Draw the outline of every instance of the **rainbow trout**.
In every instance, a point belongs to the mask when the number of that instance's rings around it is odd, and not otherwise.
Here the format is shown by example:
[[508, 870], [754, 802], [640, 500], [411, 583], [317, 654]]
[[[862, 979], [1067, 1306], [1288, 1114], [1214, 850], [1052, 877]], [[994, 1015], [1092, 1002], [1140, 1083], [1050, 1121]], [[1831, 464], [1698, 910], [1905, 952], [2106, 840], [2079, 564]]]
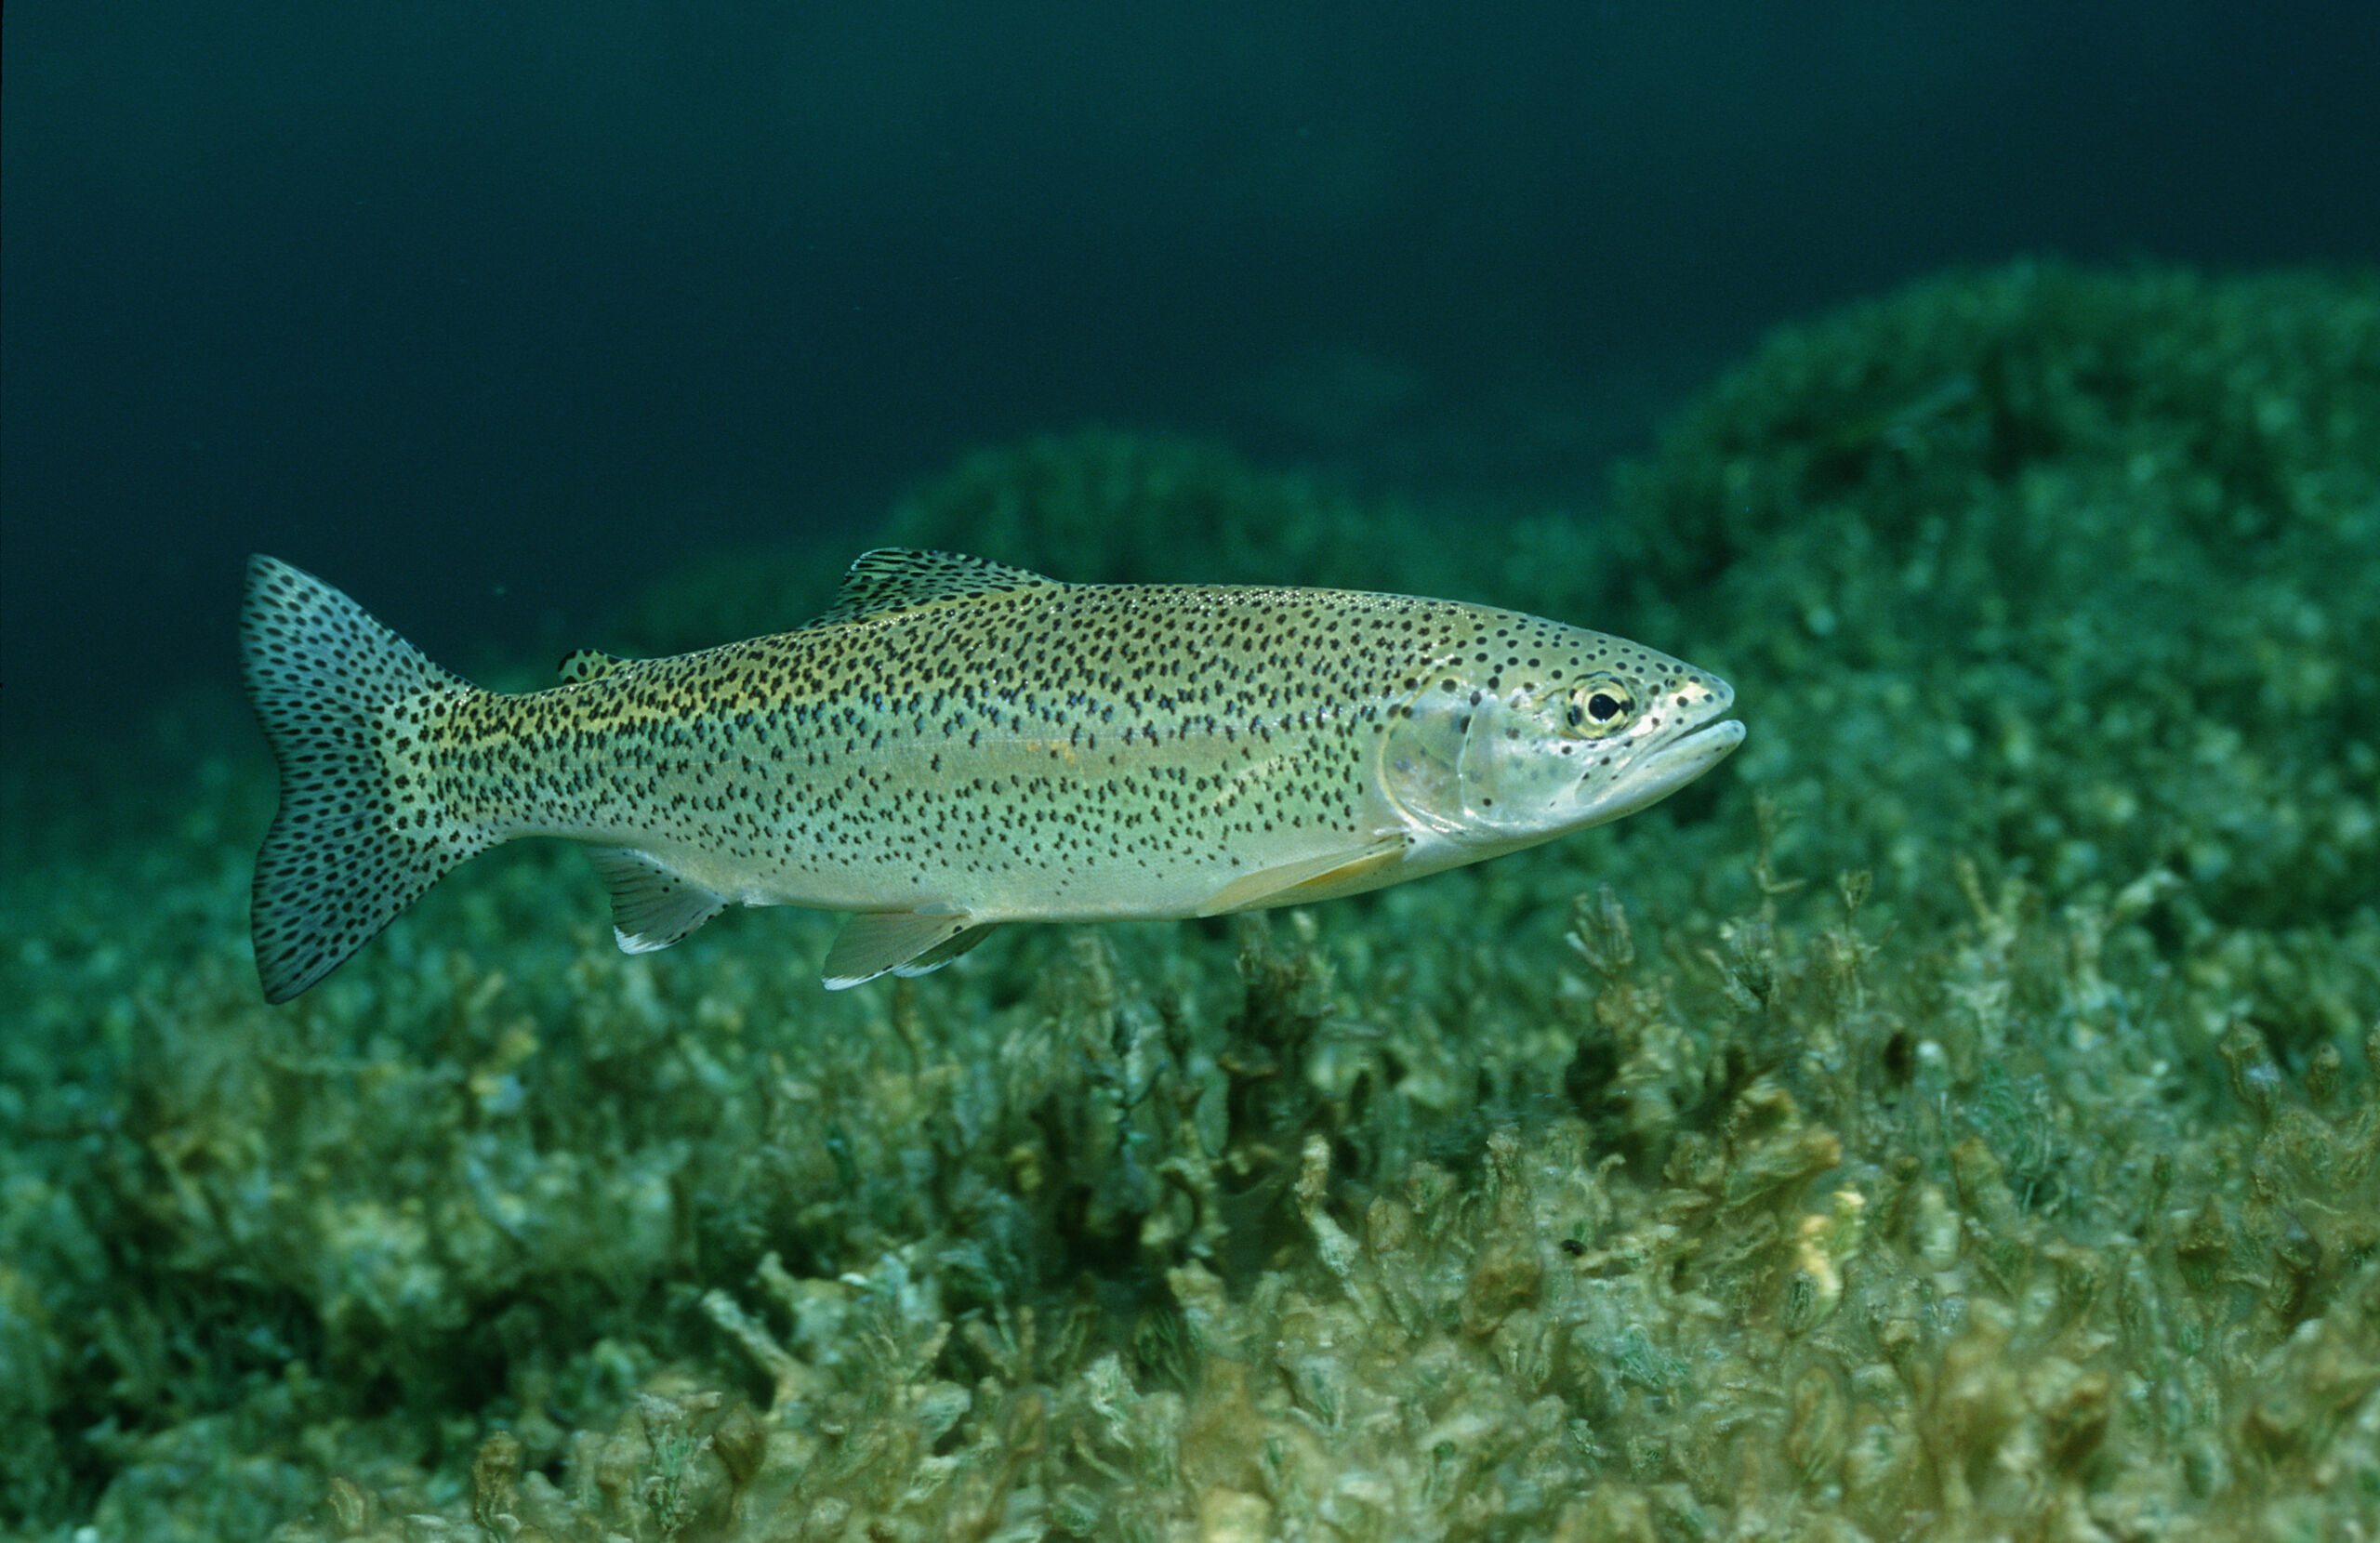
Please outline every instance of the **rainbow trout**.
[[266, 999], [288, 1001], [356, 953], [457, 863], [499, 842], [542, 835], [583, 842], [609, 890], [618, 946], [638, 953], [675, 944], [731, 903], [854, 911], [823, 966], [828, 989], [939, 968], [1003, 922], [1191, 917], [1343, 897], [1527, 847], [1641, 810], [1710, 770], [1743, 739], [1724, 680], [1634, 643], [1507, 611], [1406, 596], [1294, 588], [1074, 585], [965, 556], [883, 549], [857, 560], [831, 612], [800, 630], [649, 661], [573, 653], [555, 690], [492, 694], [444, 672], [335, 588], [275, 559], [251, 559], [242, 624], [244, 680], [281, 769], [281, 801], [256, 862], [251, 921]]

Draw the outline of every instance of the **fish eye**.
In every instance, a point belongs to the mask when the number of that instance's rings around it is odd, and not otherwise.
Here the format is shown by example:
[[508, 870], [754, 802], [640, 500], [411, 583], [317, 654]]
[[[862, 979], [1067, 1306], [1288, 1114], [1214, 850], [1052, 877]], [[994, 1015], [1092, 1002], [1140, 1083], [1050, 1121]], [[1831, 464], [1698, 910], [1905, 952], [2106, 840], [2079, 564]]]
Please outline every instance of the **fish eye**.
[[1619, 680], [1603, 677], [1580, 683], [1569, 691], [1565, 715], [1565, 727], [1571, 732], [1586, 737], [1602, 737], [1623, 727], [1633, 716], [1633, 695]]

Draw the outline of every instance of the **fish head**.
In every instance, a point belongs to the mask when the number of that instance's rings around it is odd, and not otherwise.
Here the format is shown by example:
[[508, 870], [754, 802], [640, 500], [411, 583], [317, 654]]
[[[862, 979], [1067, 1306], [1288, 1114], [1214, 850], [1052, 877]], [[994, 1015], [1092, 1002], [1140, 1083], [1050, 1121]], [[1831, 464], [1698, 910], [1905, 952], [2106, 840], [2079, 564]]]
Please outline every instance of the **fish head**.
[[1480, 674], [1442, 669], [1396, 711], [1382, 739], [1382, 788], [1416, 838], [1446, 849], [1453, 861], [1470, 861], [1620, 818], [1663, 798], [1713, 767], [1742, 741], [1746, 728], [1731, 718], [1733, 689], [1715, 675], [1620, 640], [1562, 627], [1576, 642], [1532, 662], [1537, 669]]

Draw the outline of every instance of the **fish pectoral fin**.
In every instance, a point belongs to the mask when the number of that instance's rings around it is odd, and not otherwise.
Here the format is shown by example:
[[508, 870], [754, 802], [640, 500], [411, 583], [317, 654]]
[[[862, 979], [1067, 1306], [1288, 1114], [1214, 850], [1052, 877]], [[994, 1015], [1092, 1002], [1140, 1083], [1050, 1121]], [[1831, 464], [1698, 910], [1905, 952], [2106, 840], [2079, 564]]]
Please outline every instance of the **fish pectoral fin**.
[[623, 952], [633, 954], [658, 951], [681, 941], [727, 906], [727, 899], [689, 879], [648, 853], [632, 848], [588, 847], [589, 859], [610, 891], [616, 943]]
[[891, 971], [908, 977], [934, 969], [975, 946], [996, 923], [977, 923], [963, 910], [946, 905], [905, 912], [864, 913], [852, 917], [830, 949], [822, 970], [823, 984], [829, 990], [847, 989]]
[[1408, 847], [1406, 837], [1398, 833], [1366, 843], [1240, 876], [1209, 897], [1196, 911], [1202, 917], [1323, 900], [1375, 887], [1380, 872], [1399, 861]]

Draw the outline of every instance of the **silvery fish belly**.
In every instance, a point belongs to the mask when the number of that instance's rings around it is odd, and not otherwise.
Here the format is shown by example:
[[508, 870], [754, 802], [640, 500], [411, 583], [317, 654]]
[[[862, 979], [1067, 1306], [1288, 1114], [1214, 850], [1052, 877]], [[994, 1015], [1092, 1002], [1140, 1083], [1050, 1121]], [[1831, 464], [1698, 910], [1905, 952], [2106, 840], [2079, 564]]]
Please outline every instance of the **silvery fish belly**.
[[1411, 597], [1296, 588], [1072, 585], [959, 555], [886, 550], [860, 558], [831, 613], [801, 629], [691, 654], [640, 662], [574, 653], [556, 690], [512, 695], [485, 692], [443, 671], [333, 587], [269, 557], [251, 560], [243, 625], [244, 679], [282, 770], [282, 802], [258, 854], [252, 906], [257, 961], [267, 999], [289, 1000], [342, 963], [464, 857], [521, 836], [584, 842], [610, 891], [618, 944], [632, 953], [673, 944], [733, 902], [853, 911], [824, 967], [827, 987], [937, 969], [1005, 921], [1190, 917], [1350, 895], [1529, 846], [1643, 809], [1708, 771], [1743, 739], [1720, 679], [1630, 641], [1494, 608]]

